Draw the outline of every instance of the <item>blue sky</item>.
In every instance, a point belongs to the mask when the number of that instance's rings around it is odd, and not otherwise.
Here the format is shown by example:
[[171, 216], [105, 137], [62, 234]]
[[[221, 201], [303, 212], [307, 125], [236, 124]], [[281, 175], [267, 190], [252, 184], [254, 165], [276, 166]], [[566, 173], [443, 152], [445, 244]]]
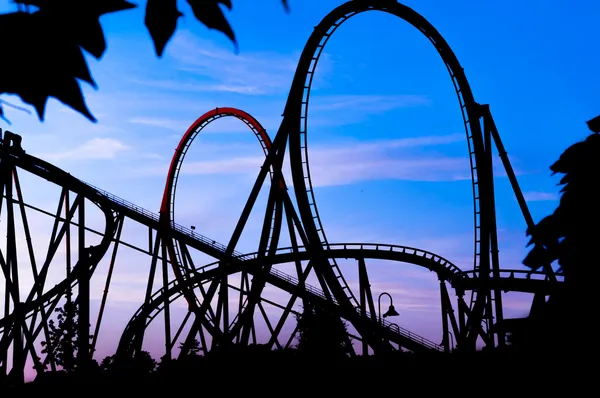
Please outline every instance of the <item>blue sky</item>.
[[[309, 117], [309, 153], [317, 203], [330, 242], [382, 242], [414, 246], [440, 254], [465, 269], [472, 267], [473, 228], [467, 145], [454, 90], [441, 59], [427, 40], [407, 23], [378, 12], [368, 12], [346, 22], [331, 39], [317, 69]], [[340, 0], [290, 1], [291, 13], [286, 15], [278, 0], [255, 2], [237, 0], [228, 16], [239, 40], [239, 55], [225, 36], [200, 25], [182, 1], [180, 8], [187, 14], [161, 60], [157, 59], [143, 23], [143, 7], [102, 18], [109, 48], [102, 61], [88, 60], [99, 90], [83, 85], [89, 107], [98, 120], [96, 125], [53, 99], [48, 104], [45, 123], [40, 123], [35, 116], [4, 109], [13, 126], [0, 125], [22, 135], [26, 151], [51, 162], [84, 180], [146, 208], [158, 211], [168, 164], [181, 135], [197, 117], [216, 106], [235, 106], [255, 116], [273, 137], [277, 129], [298, 58], [313, 28]], [[584, 122], [600, 113], [596, 25], [600, 14], [600, 6], [592, 0], [504, 2], [457, 1], [450, 3], [426, 0], [404, 2], [427, 18], [447, 40], [463, 66], [477, 102], [488, 103], [536, 221], [556, 208], [558, 189], [547, 168], [567, 146], [589, 135]], [[199, 232], [226, 244], [261, 164], [262, 151], [241, 122], [221, 119], [202, 132], [187, 156], [178, 188], [176, 222], [195, 226]], [[436, 277], [415, 267], [373, 262], [370, 273], [375, 294], [388, 290], [401, 314], [396, 322], [435, 341], [442, 340]], [[501, 266], [518, 269], [526, 251], [525, 223], [500, 166], [496, 182]], [[144, 272], [137, 269], [121, 276], [121, 294], [116, 294], [114, 330], [129, 317], [140, 297], [131, 293], [143, 288]], [[527, 297], [506, 295], [506, 315], [519, 316], [527, 314]], [[240, 246], [239, 251], [255, 251], [252, 234], [259, 227], [256, 219]], [[41, 188], [30, 195], [42, 202], [53, 203]]]

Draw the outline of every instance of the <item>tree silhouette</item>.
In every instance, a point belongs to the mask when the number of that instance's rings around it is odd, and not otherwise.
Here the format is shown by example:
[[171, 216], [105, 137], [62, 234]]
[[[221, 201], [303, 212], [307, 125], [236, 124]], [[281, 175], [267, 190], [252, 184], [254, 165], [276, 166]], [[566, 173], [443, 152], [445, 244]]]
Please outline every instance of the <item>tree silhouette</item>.
[[327, 358], [346, 357], [350, 349], [350, 342], [347, 337], [347, 327], [346, 323], [330, 310], [316, 306], [311, 303], [306, 303], [302, 313], [296, 315], [298, 331], [297, 342], [297, 349], [303, 354]]
[[554, 213], [544, 218], [529, 231], [527, 235], [535, 235], [539, 242], [530, 252], [524, 260], [524, 264], [537, 270], [544, 261], [557, 261], [565, 277], [565, 284], [574, 289], [586, 277], [587, 265], [597, 262], [595, 245], [600, 235], [598, 228], [600, 217], [598, 186], [600, 181], [600, 134], [594, 133], [585, 140], [577, 143], [565, 150], [558, 160], [550, 168], [554, 174], [558, 173], [565, 174], [560, 181], [562, 195], [558, 206]]
[[78, 311], [76, 302], [68, 302], [62, 307], [56, 308], [57, 318], [58, 323], [53, 320], [48, 321], [49, 333], [49, 340], [40, 342], [43, 347], [42, 352], [46, 354], [49, 359], [54, 360], [57, 365], [67, 372], [71, 372], [75, 370], [77, 365], [77, 357], [76, 359], [77, 349]]
[[599, 268], [596, 246], [600, 240], [600, 214], [598, 185], [600, 184], [600, 134], [594, 133], [583, 140], [567, 148], [550, 168], [553, 174], [564, 174], [558, 185], [562, 185], [560, 203], [552, 214], [544, 218], [527, 233], [536, 237], [536, 244], [523, 261], [525, 265], [535, 270], [545, 263], [557, 262], [564, 275], [565, 289], [548, 300], [544, 313], [546, 319], [541, 321], [539, 326], [547, 334], [560, 335], [562, 339], [568, 340], [569, 344], [584, 340], [580, 334], [587, 328], [585, 324], [596, 311], [597, 299], [588, 294], [593, 292]]
[[[194, 339], [190, 347], [188, 348], [186, 353], [185, 351], [185, 355], [189, 355], [194, 356], [199, 355], [200, 351], [202, 350], [200, 341], [196, 339]], [[179, 346], [180, 351], [181, 350], [185, 350], [186, 349], [185, 344], [184, 342], [181, 342]]]
[[134, 375], [138, 376], [143, 375], [147, 375], [151, 373], [156, 369], [157, 363], [148, 351], [142, 351], [134, 357], [128, 358], [120, 358], [115, 355], [105, 357], [101, 362], [100, 367], [102, 371], [120, 375]]
[[[47, 99], [53, 97], [95, 122], [95, 118], [87, 106], [78, 82], [83, 81], [97, 88], [84, 56], [83, 50], [99, 60], [106, 51], [105, 37], [99, 18], [105, 14], [125, 11], [137, 6], [126, 0], [13, 0], [18, 9], [15, 13], [0, 14], [0, 37], [4, 38], [1, 49], [3, 57], [0, 67], [0, 94], [17, 94], [24, 103], [32, 105], [36, 111], [39, 119], [43, 121]], [[153, 41], [157, 56], [161, 58], [167, 44], [175, 32], [178, 20], [184, 14], [177, 8], [184, 0], [146, 0], [145, 25]], [[186, 0], [195, 18], [206, 27], [222, 32], [234, 43], [237, 53], [237, 43], [235, 34], [220, 6], [232, 10], [232, 0]], [[0, 100], [0, 117], [4, 118], [3, 104], [7, 101]], [[283, 7], [288, 10], [287, 0], [282, 0]]]

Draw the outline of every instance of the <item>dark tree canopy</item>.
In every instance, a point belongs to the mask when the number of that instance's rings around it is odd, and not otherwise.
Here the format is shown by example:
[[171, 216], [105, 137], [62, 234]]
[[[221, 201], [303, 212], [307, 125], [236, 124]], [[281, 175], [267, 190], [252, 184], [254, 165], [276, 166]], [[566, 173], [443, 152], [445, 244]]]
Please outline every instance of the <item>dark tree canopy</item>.
[[47, 361], [52, 360], [66, 372], [71, 372], [75, 370], [77, 365], [77, 350], [78, 308], [76, 302], [68, 301], [64, 306], [55, 309], [56, 315], [56, 321], [52, 319], [48, 322], [49, 329], [48, 332], [48, 340], [42, 341], [41, 344], [43, 348], [41, 352], [47, 355]]
[[600, 134], [594, 133], [585, 140], [577, 143], [566, 149], [560, 157], [550, 168], [554, 174], [564, 174], [560, 181], [562, 195], [558, 206], [552, 214], [544, 218], [529, 231], [528, 235], [535, 235], [538, 243], [525, 258], [524, 264], [534, 269], [539, 268], [541, 264], [557, 261], [565, 276], [565, 282], [573, 287], [587, 278], [593, 269], [593, 264], [597, 262], [596, 245], [600, 236], [600, 214], [598, 185], [600, 184]]
[[314, 305], [310, 303], [306, 303], [301, 314], [296, 315], [298, 332], [297, 339], [297, 349], [303, 354], [324, 358], [338, 358], [347, 356], [351, 348], [348, 336], [346, 323], [338, 316], [330, 310]]
[[527, 233], [536, 237], [534, 246], [524, 260], [524, 265], [536, 270], [544, 263], [548, 264], [556, 261], [564, 275], [564, 289], [551, 296], [539, 312], [529, 315], [533, 322], [528, 331], [533, 338], [544, 344], [556, 345], [557, 340], [561, 342], [560, 347], [570, 350], [579, 349], [595, 337], [595, 316], [599, 302], [595, 293], [600, 262], [597, 252], [597, 246], [600, 239], [600, 214], [598, 185], [600, 185], [600, 134], [594, 133], [581, 142], [576, 143], [565, 150], [560, 157], [550, 168], [554, 174], [559, 173], [563, 175], [560, 181], [562, 195], [558, 206], [554, 212], [541, 220]]
[[[3, 40], [1, 49], [3, 58], [0, 64], [0, 94], [17, 94], [23, 102], [33, 106], [40, 120], [44, 120], [45, 108], [48, 98], [53, 97], [95, 122], [95, 118], [87, 106], [79, 84], [83, 81], [97, 88], [84, 56], [84, 51], [99, 60], [106, 51], [105, 36], [99, 19], [102, 15], [129, 10], [137, 6], [126, 0], [13, 0], [19, 10], [12, 13], [0, 14], [0, 36]], [[184, 15], [177, 8], [184, 0], [147, 0], [144, 23], [153, 41], [157, 57], [162, 56], [168, 42], [176, 31], [178, 18]], [[186, 0], [197, 20], [208, 28], [222, 32], [237, 46], [236, 36], [223, 11], [223, 7], [232, 10], [232, 0]], [[3, 104], [8, 104], [0, 99], [0, 117], [4, 118]], [[286, 12], [288, 8], [288, 0], [281, 0]]]

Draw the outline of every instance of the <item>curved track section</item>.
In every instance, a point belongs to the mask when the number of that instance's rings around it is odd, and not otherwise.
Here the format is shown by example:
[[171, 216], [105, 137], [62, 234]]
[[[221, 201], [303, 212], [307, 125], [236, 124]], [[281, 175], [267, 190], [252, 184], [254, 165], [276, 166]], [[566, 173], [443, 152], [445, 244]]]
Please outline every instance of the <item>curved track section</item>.
[[161, 216], [165, 217], [170, 223], [174, 223], [175, 198], [179, 173], [188, 150], [196, 137], [204, 128], [212, 122], [223, 117], [234, 117], [246, 124], [257, 138], [262, 148], [265, 155], [267, 155], [271, 144], [270, 139], [262, 125], [253, 117], [247, 113], [239, 109], [228, 107], [223, 107], [211, 110], [199, 117], [187, 130], [180, 141], [176, 149], [170, 165], [160, 210]]
[[[449, 281], [452, 286], [459, 284], [466, 275], [454, 264], [442, 257], [430, 252], [410, 247], [385, 244], [359, 243], [331, 243], [325, 252], [328, 259], [357, 258], [379, 259], [418, 265], [436, 273], [439, 279]], [[119, 352], [123, 354], [131, 347], [135, 346], [133, 342], [154, 318], [162, 311], [165, 301], [172, 302], [182, 296], [185, 292], [217, 277], [223, 272], [218, 261], [196, 269], [184, 287], [175, 280], [170, 283], [167, 289], [161, 288], [153, 294], [150, 301], [138, 309], [127, 325], [119, 343]], [[271, 285], [291, 293], [297, 292], [306, 299], [326, 305], [333, 305], [337, 308], [340, 304], [334, 299], [332, 304], [321, 289], [304, 283], [302, 289], [297, 289], [301, 286], [298, 279], [272, 267], [267, 277], [267, 282]], [[441, 350], [439, 345], [396, 325], [385, 322], [386, 333], [398, 338], [400, 343], [413, 350]], [[269, 260], [273, 265], [293, 262], [295, 260], [310, 260], [311, 252], [304, 247], [279, 248]], [[257, 252], [245, 254], [239, 258], [245, 260], [236, 267], [229, 267], [226, 273], [231, 274], [241, 271], [242, 267], [250, 273], [258, 272], [262, 261]], [[365, 313], [366, 318], [371, 318], [371, 314]]]
[[[52, 357], [47, 356], [43, 362], [35, 348], [35, 343], [41, 332], [48, 329], [44, 327], [46, 320], [44, 315], [36, 320], [37, 315], [51, 312], [63, 297], [67, 296], [72, 289], [78, 286], [81, 277], [90, 278], [95, 271], [99, 263], [106, 254], [117, 232], [117, 221], [111, 207], [107, 203], [92, 195], [86, 195], [87, 191], [86, 186], [63, 171], [43, 161], [27, 155], [21, 150], [2, 148], [1, 158], [2, 166], [14, 167], [9, 178], [16, 174], [16, 167], [27, 169], [35, 175], [48, 179], [60, 179], [72, 185], [74, 191], [81, 195], [79, 206], [84, 206], [83, 201], [87, 199], [100, 209], [104, 217], [104, 230], [100, 242], [94, 246], [86, 246], [67, 277], [46, 291], [48, 266], [53, 257], [54, 253], [45, 258], [47, 262], [40, 270], [40, 278], [35, 281], [26, 297], [20, 298], [18, 293], [11, 289], [10, 299], [5, 297], [5, 309], [9, 308], [12, 298], [12, 312], [6, 312], [4, 317], [0, 321], [0, 359], [0, 367], [4, 370], [10, 365], [12, 375], [23, 375], [28, 357], [33, 360], [34, 368], [39, 372]], [[12, 362], [6, 355], [11, 344], [14, 348]], [[23, 204], [21, 189], [16, 185], [18, 199]], [[10, 277], [18, 281], [19, 270], [14, 270]], [[77, 188], [83, 188], [78, 193]], [[26, 320], [31, 320], [28, 326]], [[11, 191], [6, 195], [12, 195]]]
[[[178, 179], [181, 168], [188, 150], [195, 139], [202, 130], [212, 122], [223, 117], [234, 117], [246, 124], [257, 138], [266, 157], [267, 156], [271, 143], [270, 139], [262, 125], [253, 117], [249, 114], [237, 108], [225, 107], [212, 109], [202, 115], [190, 126], [181, 139], [176, 149], [170, 165], [164, 191], [160, 209], [160, 216], [161, 224], [168, 230], [174, 225], [175, 205], [175, 199]], [[181, 260], [181, 254], [178, 245], [174, 243], [172, 239], [167, 239], [167, 244], [169, 255], [174, 272], [177, 278], [183, 281], [183, 276], [180, 271], [184, 264]], [[225, 246], [225, 252], [229, 251]], [[190, 270], [182, 270], [186, 273]]]
[[[338, 27], [353, 16], [367, 11], [378, 10], [394, 15], [408, 22], [425, 35], [435, 47], [447, 67], [456, 90], [462, 114], [465, 124], [471, 168], [475, 214], [475, 270], [479, 260], [478, 235], [481, 227], [479, 216], [480, 208], [479, 204], [481, 193], [478, 188], [479, 181], [476, 164], [483, 163], [482, 157], [484, 152], [481, 127], [479, 123], [479, 105], [475, 102], [468, 82], [461, 66], [454, 53], [438, 31], [422, 16], [410, 8], [394, 1], [384, 0], [359, 1], [355, 0], [341, 5], [328, 14], [315, 28], [304, 48], [294, 78], [284, 113], [284, 120], [281, 128], [287, 129], [289, 133], [290, 160], [294, 187], [301, 217], [311, 244], [315, 246], [326, 246], [325, 234], [319, 219], [313, 189], [310, 180], [310, 171], [308, 159], [307, 130], [308, 108], [312, 82], [320, 56], [327, 42]], [[337, 289], [338, 300], [342, 292], [354, 307], [358, 303], [337, 266], [333, 265], [334, 274], [328, 277], [332, 284], [341, 283], [341, 290]]]
[[[90, 272], [94, 270], [96, 265], [105, 254], [116, 233], [116, 228], [113, 211], [121, 213], [141, 223], [158, 228], [159, 224], [159, 216], [149, 211], [84, 182], [59, 168], [38, 158], [27, 154], [21, 150], [10, 150], [2, 149], [2, 156], [6, 156], [16, 166], [48, 181], [82, 195], [101, 209], [105, 215], [106, 221], [106, 228], [101, 243], [92, 249], [90, 255]], [[170, 235], [182, 241], [190, 242], [192, 246], [212, 256], [224, 260], [243, 255], [237, 252], [226, 254], [226, 246], [172, 222]], [[22, 307], [24, 311], [30, 311], [65, 291], [70, 284], [76, 283], [76, 264], [70, 279], [64, 280], [45, 293], [38, 299]], [[10, 321], [10, 317], [0, 319], [0, 329]]]

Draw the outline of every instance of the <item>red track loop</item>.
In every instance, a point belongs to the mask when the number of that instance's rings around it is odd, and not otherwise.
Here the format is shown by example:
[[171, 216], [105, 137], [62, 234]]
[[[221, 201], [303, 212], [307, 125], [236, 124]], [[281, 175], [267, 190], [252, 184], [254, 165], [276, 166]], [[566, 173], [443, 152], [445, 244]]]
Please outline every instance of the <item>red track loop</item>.
[[[184, 284], [185, 280], [181, 271], [183, 266], [177, 245], [173, 239], [167, 234], [171, 226], [174, 222], [174, 215], [175, 195], [179, 173], [187, 151], [198, 134], [209, 124], [213, 121], [222, 117], [234, 117], [245, 123], [256, 136], [266, 156], [270, 148], [271, 144], [270, 139], [262, 125], [253, 117], [249, 114], [237, 108], [225, 107], [221, 108], [216, 108], [207, 112], [201, 116], [190, 126], [181, 139], [172, 159], [167, 177], [160, 210], [160, 222], [163, 227], [163, 237], [174, 274], [180, 283]], [[198, 304], [193, 292], [191, 290], [186, 292], [185, 297], [192, 310], [198, 309]]]

